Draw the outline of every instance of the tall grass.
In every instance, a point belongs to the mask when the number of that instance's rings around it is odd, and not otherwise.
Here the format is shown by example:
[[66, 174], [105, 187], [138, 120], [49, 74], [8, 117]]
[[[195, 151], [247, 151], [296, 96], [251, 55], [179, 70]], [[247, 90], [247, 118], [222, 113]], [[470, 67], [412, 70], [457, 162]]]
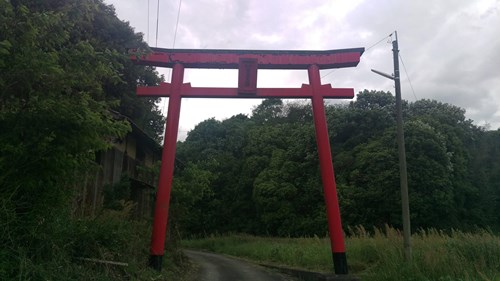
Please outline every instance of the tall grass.
[[[0, 240], [3, 244], [0, 248], [0, 280], [171, 280], [181, 280], [189, 266], [176, 244], [175, 240], [170, 239], [167, 243], [168, 249], [164, 258], [164, 269], [161, 274], [147, 266], [149, 255], [148, 249], [150, 240], [150, 223], [146, 221], [130, 220], [130, 214], [132, 205], [128, 204], [125, 208], [119, 211], [113, 210], [103, 210], [96, 218], [75, 218], [68, 216], [62, 216], [43, 221], [37, 228], [27, 228], [32, 232], [24, 234], [22, 239], [14, 236], [16, 228], [12, 227], [0, 232]], [[120, 266], [97, 262], [83, 260], [82, 258], [122, 262], [129, 266]]]
[[[479, 231], [475, 233], [465, 233], [458, 231], [445, 232], [436, 230], [422, 230], [412, 235], [413, 260], [410, 264], [404, 261], [402, 234], [396, 229], [389, 227], [368, 232], [362, 226], [350, 229], [351, 235], [346, 238], [347, 255], [350, 273], [360, 276], [364, 280], [416, 280], [463, 281], [476, 280], [487, 281], [500, 280], [500, 237], [486, 231]], [[185, 247], [207, 250], [245, 258], [259, 262], [274, 264], [325, 272], [332, 272], [333, 268], [329, 242], [328, 238], [266, 238], [247, 235], [231, 235], [227, 236], [212, 236], [207, 238], [182, 241]]]

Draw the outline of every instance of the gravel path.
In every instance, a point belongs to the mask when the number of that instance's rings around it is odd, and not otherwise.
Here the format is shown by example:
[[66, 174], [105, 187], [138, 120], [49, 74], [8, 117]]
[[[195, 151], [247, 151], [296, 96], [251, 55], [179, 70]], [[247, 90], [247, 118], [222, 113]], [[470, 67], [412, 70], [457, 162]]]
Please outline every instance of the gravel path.
[[190, 250], [184, 250], [185, 254], [195, 263], [199, 265], [199, 271], [196, 280], [203, 281], [272, 281], [291, 281], [296, 280], [291, 277], [280, 274], [250, 263], [237, 259], [211, 253], [194, 251]]

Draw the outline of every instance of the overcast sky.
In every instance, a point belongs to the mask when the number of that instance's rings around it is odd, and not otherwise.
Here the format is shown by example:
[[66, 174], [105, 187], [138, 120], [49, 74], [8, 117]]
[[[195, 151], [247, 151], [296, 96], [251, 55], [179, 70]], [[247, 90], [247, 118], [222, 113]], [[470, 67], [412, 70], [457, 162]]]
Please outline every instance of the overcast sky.
[[[330, 83], [335, 87], [353, 87], [356, 93], [365, 89], [389, 91], [393, 92], [393, 81], [369, 72], [371, 68], [392, 74], [392, 48], [388, 35], [397, 30], [401, 55], [414, 89], [414, 94], [402, 65], [401, 70], [403, 99], [410, 100], [429, 98], [459, 106], [467, 110], [467, 117], [473, 119], [477, 125], [489, 124], [491, 130], [500, 127], [500, 0], [424, 0], [420, 1], [400, 0], [287, 0], [182, 0], [175, 48], [216, 49], [323, 50], [362, 47], [367, 48], [358, 67], [322, 72], [324, 84]], [[221, 120], [239, 113], [249, 114], [259, 100], [183, 99], [179, 135], [181, 139], [198, 123], [208, 118], [214, 117]], [[109, 4], [113, 4], [119, 18], [129, 22], [136, 32], [142, 32], [152, 48], [156, 45], [156, 24], [157, 0], [104, 0]], [[173, 48], [179, 0], [160, 0], [158, 40], [158, 47]], [[186, 70], [185, 81], [197, 86], [237, 86], [237, 71], [209, 70]], [[307, 81], [306, 71], [270, 71], [259, 71], [258, 87], [298, 87]], [[168, 69], [160, 69], [161, 74], [169, 75]], [[384, 38], [388, 37], [377, 45], [373, 45]]]

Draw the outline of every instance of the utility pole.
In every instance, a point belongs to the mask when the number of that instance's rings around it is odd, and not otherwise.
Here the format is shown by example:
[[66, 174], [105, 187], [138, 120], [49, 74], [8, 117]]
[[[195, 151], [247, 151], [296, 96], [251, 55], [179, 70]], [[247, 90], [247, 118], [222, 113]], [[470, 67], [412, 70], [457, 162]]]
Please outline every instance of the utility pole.
[[401, 196], [402, 210], [404, 254], [406, 262], [411, 262], [412, 258], [411, 247], [411, 231], [409, 209], [409, 201], [408, 188], [405, 144], [403, 127], [402, 110], [401, 87], [400, 81], [399, 60], [399, 55], [397, 31], [394, 32], [395, 40], [392, 42], [393, 48], [394, 75], [389, 75], [372, 69], [372, 71], [380, 75], [395, 81], [396, 111], [397, 135], [397, 139], [399, 159], [400, 180]]
[[410, 262], [412, 258], [411, 249], [411, 233], [409, 209], [409, 198], [408, 191], [407, 170], [406, 161], [405, 144], [403, 127], [402, 112], [401, 83], [400, 85], [399, 56], [397, 31], [394, 31], [395, 39], [392, 43], [393, 47], [394, 75], [396, 99], [397, 117], [397, 138], [399, 159], [400, 173], [401, 198], [402, 202], [402, 210], [403, 230], [404, 246], [405, 260]]

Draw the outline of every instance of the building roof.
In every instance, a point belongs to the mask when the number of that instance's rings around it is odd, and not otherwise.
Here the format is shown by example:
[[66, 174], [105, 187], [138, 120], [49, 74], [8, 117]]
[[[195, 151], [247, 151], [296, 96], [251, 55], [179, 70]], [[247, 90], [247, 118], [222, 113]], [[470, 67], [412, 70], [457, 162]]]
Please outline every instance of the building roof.
[[112, 117], [118, 120], [125, 120], [131, 125], [132, 131], [131, 133], [137, 137], [138, 142], [150, 149], [152, 152], [156, 154], [161, 158], [162, 148], [162, 147], [156, 140], [151, 137], [145, 132], [130, 118], [116, 111], [111, 111]]

